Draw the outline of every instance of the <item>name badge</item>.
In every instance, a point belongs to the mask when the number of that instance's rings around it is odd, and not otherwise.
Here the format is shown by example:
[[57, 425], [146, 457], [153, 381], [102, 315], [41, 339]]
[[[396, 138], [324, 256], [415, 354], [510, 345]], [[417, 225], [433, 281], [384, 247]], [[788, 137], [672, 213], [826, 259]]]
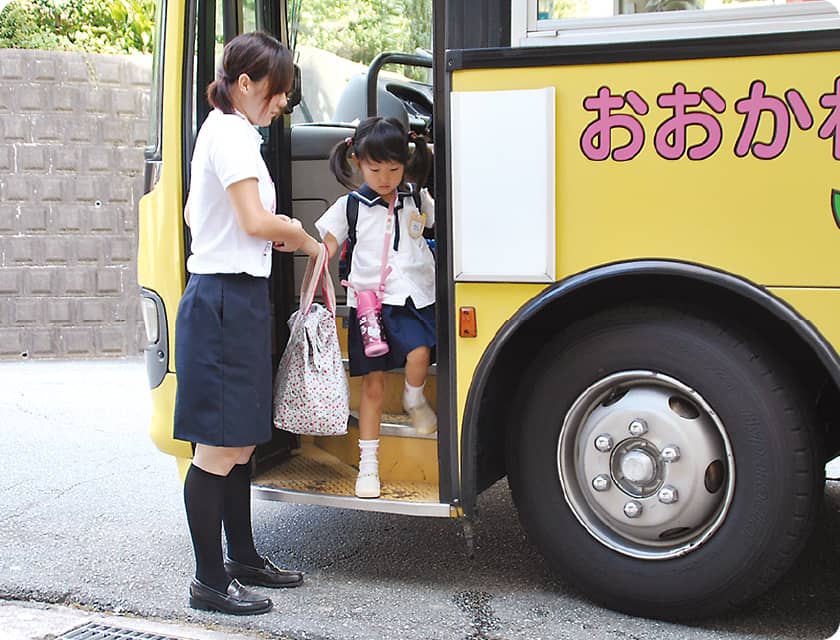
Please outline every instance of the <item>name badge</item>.
[[412, 239], [417, 239], [421, 237], [425, 227], [426, 219], [426, 215], [415, 210], [410, 213], [408, 224], [408, 230], [409, 234]]

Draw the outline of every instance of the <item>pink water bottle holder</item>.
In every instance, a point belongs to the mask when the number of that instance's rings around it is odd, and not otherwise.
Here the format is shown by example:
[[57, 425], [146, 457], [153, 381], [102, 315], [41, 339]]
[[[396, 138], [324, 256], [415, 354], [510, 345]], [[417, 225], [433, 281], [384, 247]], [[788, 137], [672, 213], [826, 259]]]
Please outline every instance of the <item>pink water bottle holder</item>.
[[[358, 290], [353, 287], [356, 294], [357, 306], [357, 314], [365, 355], [372, 358], [382, 356], [388, 353], [389, 347], [383, 328], [381, 310], [381, 300], [377, 291], [373, 290]], [[346, 280], [341, 283], [351, 286]]]
[[385, 281], [392, 268], [387, 263], [390, 241], [393, 233], [395, 196], [389, 206], [381, 265], [379, 290], [368, 289], [360, 290], [347, 280], [342, 281], [343, 286], [350, 288], [355, 292], [357, 304], [356, 309], [365, 355], [372, 358], [383, 356], [389, 352], [389, 347], [384, 330], [381, 311], [385, 288]]

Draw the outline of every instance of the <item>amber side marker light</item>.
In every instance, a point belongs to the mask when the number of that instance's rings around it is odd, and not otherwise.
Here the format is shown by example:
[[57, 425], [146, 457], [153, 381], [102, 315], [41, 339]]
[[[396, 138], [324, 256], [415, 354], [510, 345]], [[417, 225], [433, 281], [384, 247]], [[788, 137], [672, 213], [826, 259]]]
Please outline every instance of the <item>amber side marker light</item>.
[[460, 307], [459, 312], [459, 336], [467, 338], [476, 337], [477, 335], [477, 324], [475, 308], [473, 307]]

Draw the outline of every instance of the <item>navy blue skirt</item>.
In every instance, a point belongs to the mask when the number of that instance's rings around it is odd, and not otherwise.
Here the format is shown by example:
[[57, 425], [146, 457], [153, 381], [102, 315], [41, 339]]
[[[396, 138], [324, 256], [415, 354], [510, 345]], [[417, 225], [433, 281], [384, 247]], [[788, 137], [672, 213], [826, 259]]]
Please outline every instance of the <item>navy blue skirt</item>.
[[192, 274], [179, 306], [176, 323], [175, 352], [177, 387], [174, 417], [174, 435], [176, 439], [213, 446], [240, 447], [260, 444], [269, 441], [272, 435], [272, 380], [270, 310], [268, 280], [243, 274]]
[[389, 347], [389, 353], [376, 358], [368, 358], [364, 353], [361, 333], [355, 308], [349, 308], [348, 325], [348, 350], [351, 376], [361, 376], [374, 371], [386, 371], [405, 367], [407, 354], [418, 347], [427, 346], [431, 348], [430, 363], [436, 360], [436, 333], [435, 308], [434, 304], [418, 309], [414, 305], [412, 299], [408, 298], [404, 306], [383, 304], [382, 311], [383, 328]]

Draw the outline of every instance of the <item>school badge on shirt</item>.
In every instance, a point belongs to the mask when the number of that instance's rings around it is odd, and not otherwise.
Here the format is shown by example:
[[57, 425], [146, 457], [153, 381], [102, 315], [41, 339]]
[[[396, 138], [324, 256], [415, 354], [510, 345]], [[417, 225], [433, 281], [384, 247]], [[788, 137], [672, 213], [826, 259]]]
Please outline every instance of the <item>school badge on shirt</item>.
[[408, 222], [408, 230], [409, 234], [412, 239], [417, 239], [422, 236], [426, 221], [426, 214], [415, 211], [411, 211]]

